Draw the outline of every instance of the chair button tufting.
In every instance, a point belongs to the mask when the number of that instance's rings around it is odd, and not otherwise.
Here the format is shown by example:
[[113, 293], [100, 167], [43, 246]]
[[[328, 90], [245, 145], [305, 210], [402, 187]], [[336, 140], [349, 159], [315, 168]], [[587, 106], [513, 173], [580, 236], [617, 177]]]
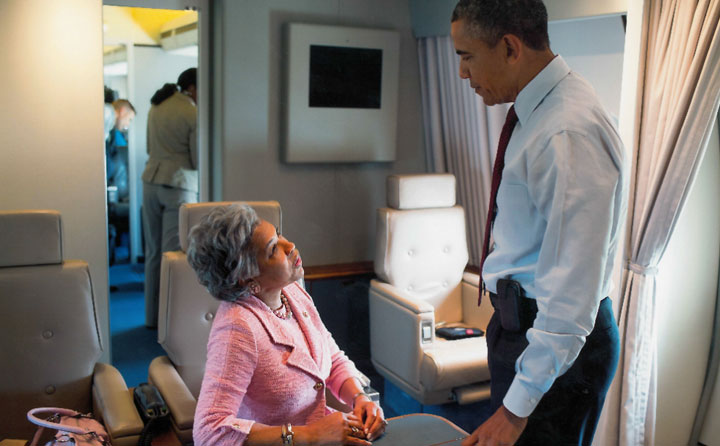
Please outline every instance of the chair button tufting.
[[206, 313], [205, 318], [206, 321], [210, 321], [213, 320], [214, 316], [215, 315], [211, 312], [207, 312], [209, 313]]
[[409, 250], [407, 254], [409, 255], [407, 256], [412, 256], [414, 255], [414, 251], [413, 250]]
[[450, 248], [446, 246], [446, 247], [443, 248], [443, 252], [446, 253], [448, 253], [450, 250]]
[[51, 330], [47, 330], [42, 333], [43, 338], [48, 339], [52, 338], [54, 334]]
[[443, 281], [442, 284], [443, 287], [447, 287], [448, 286], [448, 282], [447, 281]]
[[46, 394], [50, 395], [55, 393], [56, 389], [54, 386], [50, 385], [51, 386], [47, 386], [45, 389]]

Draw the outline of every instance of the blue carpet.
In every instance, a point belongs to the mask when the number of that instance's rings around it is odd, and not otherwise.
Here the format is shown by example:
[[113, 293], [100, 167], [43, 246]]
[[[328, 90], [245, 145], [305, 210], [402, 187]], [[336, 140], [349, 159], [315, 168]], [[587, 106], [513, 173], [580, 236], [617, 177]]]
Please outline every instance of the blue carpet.
[[111, 288], [110, 299], [110, 322], [112, 353], [112, 364], [121, 372], [129, 388], [147, 381], [148, 369], [149, 364], [155, 357], [165, 355], [164, 351], [157, 341], [157, 330], [145, 328], [144, 279], [144, 264], [115, 264], [110, 267], [109, 279]]
[[384, 380], [384, 387], [381, 399], [381, 405], [385, 413], [386, 417], [391, 417], [416, 413], [421, 413], [437, 415], [443, 417], [452, 422], [465, 431], [471, 433], [493, 414], [490, 408], [490, 400], [464, 405], [460, 405], [456, 403], [451, 403], [439, 405], [422, 405], [388, 380]]

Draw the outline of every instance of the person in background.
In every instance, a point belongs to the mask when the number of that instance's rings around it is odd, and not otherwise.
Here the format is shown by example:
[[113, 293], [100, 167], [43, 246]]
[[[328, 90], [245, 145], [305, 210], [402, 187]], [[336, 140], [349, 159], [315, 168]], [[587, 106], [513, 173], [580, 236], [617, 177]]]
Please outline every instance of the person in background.
[[[300, 252], [271, 223], [259, 219], [251, 206], [235, 205], [216, 207], [190, 231], [187, 257], [201, 284], [221, 302], [213, 322], [208, 342], [206, 367], [194, 419], [193, 434], [195, 446], [284, 445], [351, 445], [366, 446], [383, 433], [386, 425], [382, 409], [364, 393], [357, 369], [339, 348], [322, 322], [311, 297], [297, 282], [304, 274]], [[352, 413], [335, 412], [327, 406], [326, 388], [352, 408]]]
[[134, 106], [127, 99], [118, 99], [110, 103], [106, 103], [104, 109], [104, 121], [106, 160], [106, 171], [107, 185], [118, 187], [118, 197], [127, 197], [128, 193], [127, 170], [127, 160], [119, 154], [119, 148], [128, 146], [127, 139], [127, 131], [136, 114]]
[[549, 49], [546, 6], [539, 0], [459, 0], [451, 18], [451, 35], [459, 60], [459, 74], [488, 105], [513, 102], [501, 135], [494, 172], [481, 266], [482, 281], [495, 310], [487, 329], [488, 357], [491, 379], [491, 405], [495, 413], [462, 442], [462, 446], [483, 445], [590, 445], [619, 357], [618, 331], [609, 297], [613, 266], [626, 213], [627, 179], [623, 146], [613, 122], [589, 84]]
[[190, 68], [181, 73], [176, 84], [166, 84], [153, 95], [147, 123], [147, 150], [149, 157], [142, 175], [143, 185], [143, 204], [142, 215], [145, 244], [145, 285], [146, 327], [157, 327], [158, 312], [160, 263], [162, 252], [178, 250], [180, 246], [178, 232], [178, 212], [181, 204], [198, 202], [197, 141], [197, 101], [196, 68]]
[[[127, 133], [130, 125], [136, 114], [134, 106], [127, 99], [116, 99], [109, 103], [105, 103], [104, 110], [105, 151], [106, 167], [106, 183], [108, 194], [108, 221], [109, 265], [114, 264], [116, 259], [116, 247], [122, 243], [123, 235], [129, 232], [129, 223], [128, 219], [129, 209], [128, 158], [128, 148]], [[113, 98], [113, 91], [105, 87], [106, 100]]]

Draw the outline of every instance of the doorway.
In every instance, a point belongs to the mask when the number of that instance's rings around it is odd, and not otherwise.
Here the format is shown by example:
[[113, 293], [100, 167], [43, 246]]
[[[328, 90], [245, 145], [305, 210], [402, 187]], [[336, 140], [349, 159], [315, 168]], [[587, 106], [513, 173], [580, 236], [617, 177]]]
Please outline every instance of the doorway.
[[[159, 9], [113, 4], [103, 6], [103, 68], [106, 100], [105, 115], [116, 119], [106, 119], [106, 171], [108, 191], [108, 239], [110, 300], [109, 307], [112, 362], [121, 372], [130, 387], [146, 381], [149, 363], [154, 357], [166, 354], [157, 342], [157, 328], [146, 328], [144, 288], [144, 237], [142, 221], [143, 182], [141, 178], [148, 157], [147, 146], [147, 120], [151, 105], [150, 99], [165, 83], [177, 83], [179, 75], [187, 69], [199, 66], [200, 41], [199, 28], [199, 14], [196, 8], [174, 9]], [[122, 107], [127, 104], [133, 113], [132, 121], [121, 124]], [[201, 136], [198, 146], [199, 158], [205, 158], [206, 148]], [[203, 129], [198, 119], [198, 134], [204, 135]], [[198, 166], [201, 173], [204, 166]]]

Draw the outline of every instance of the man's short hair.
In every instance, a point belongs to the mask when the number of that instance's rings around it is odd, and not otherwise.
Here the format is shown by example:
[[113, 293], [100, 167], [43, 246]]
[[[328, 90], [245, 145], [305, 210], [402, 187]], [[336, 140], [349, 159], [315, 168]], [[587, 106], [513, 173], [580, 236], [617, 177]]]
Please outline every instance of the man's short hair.
[[495, 47], [503, 36], [507, 34], [512, 34], [518, 37], [528, 47], [534, 50], [543, 50], [549, 47], [549, 40], [547, 28], [548, 17], [546, 8], [541, 0], [459, 0], [453, 12], [451, 22], [463, 20], [473, 36], [482, 40], [490, 47]]
[[115, 109], [115, 110], [119, 110], [123, 108], [128, 108], [134, 113], [136, 113], [135, 109], [132, 104], [128, 100], [124, 99], [120, 99], [113, 101], [112, 104]]

